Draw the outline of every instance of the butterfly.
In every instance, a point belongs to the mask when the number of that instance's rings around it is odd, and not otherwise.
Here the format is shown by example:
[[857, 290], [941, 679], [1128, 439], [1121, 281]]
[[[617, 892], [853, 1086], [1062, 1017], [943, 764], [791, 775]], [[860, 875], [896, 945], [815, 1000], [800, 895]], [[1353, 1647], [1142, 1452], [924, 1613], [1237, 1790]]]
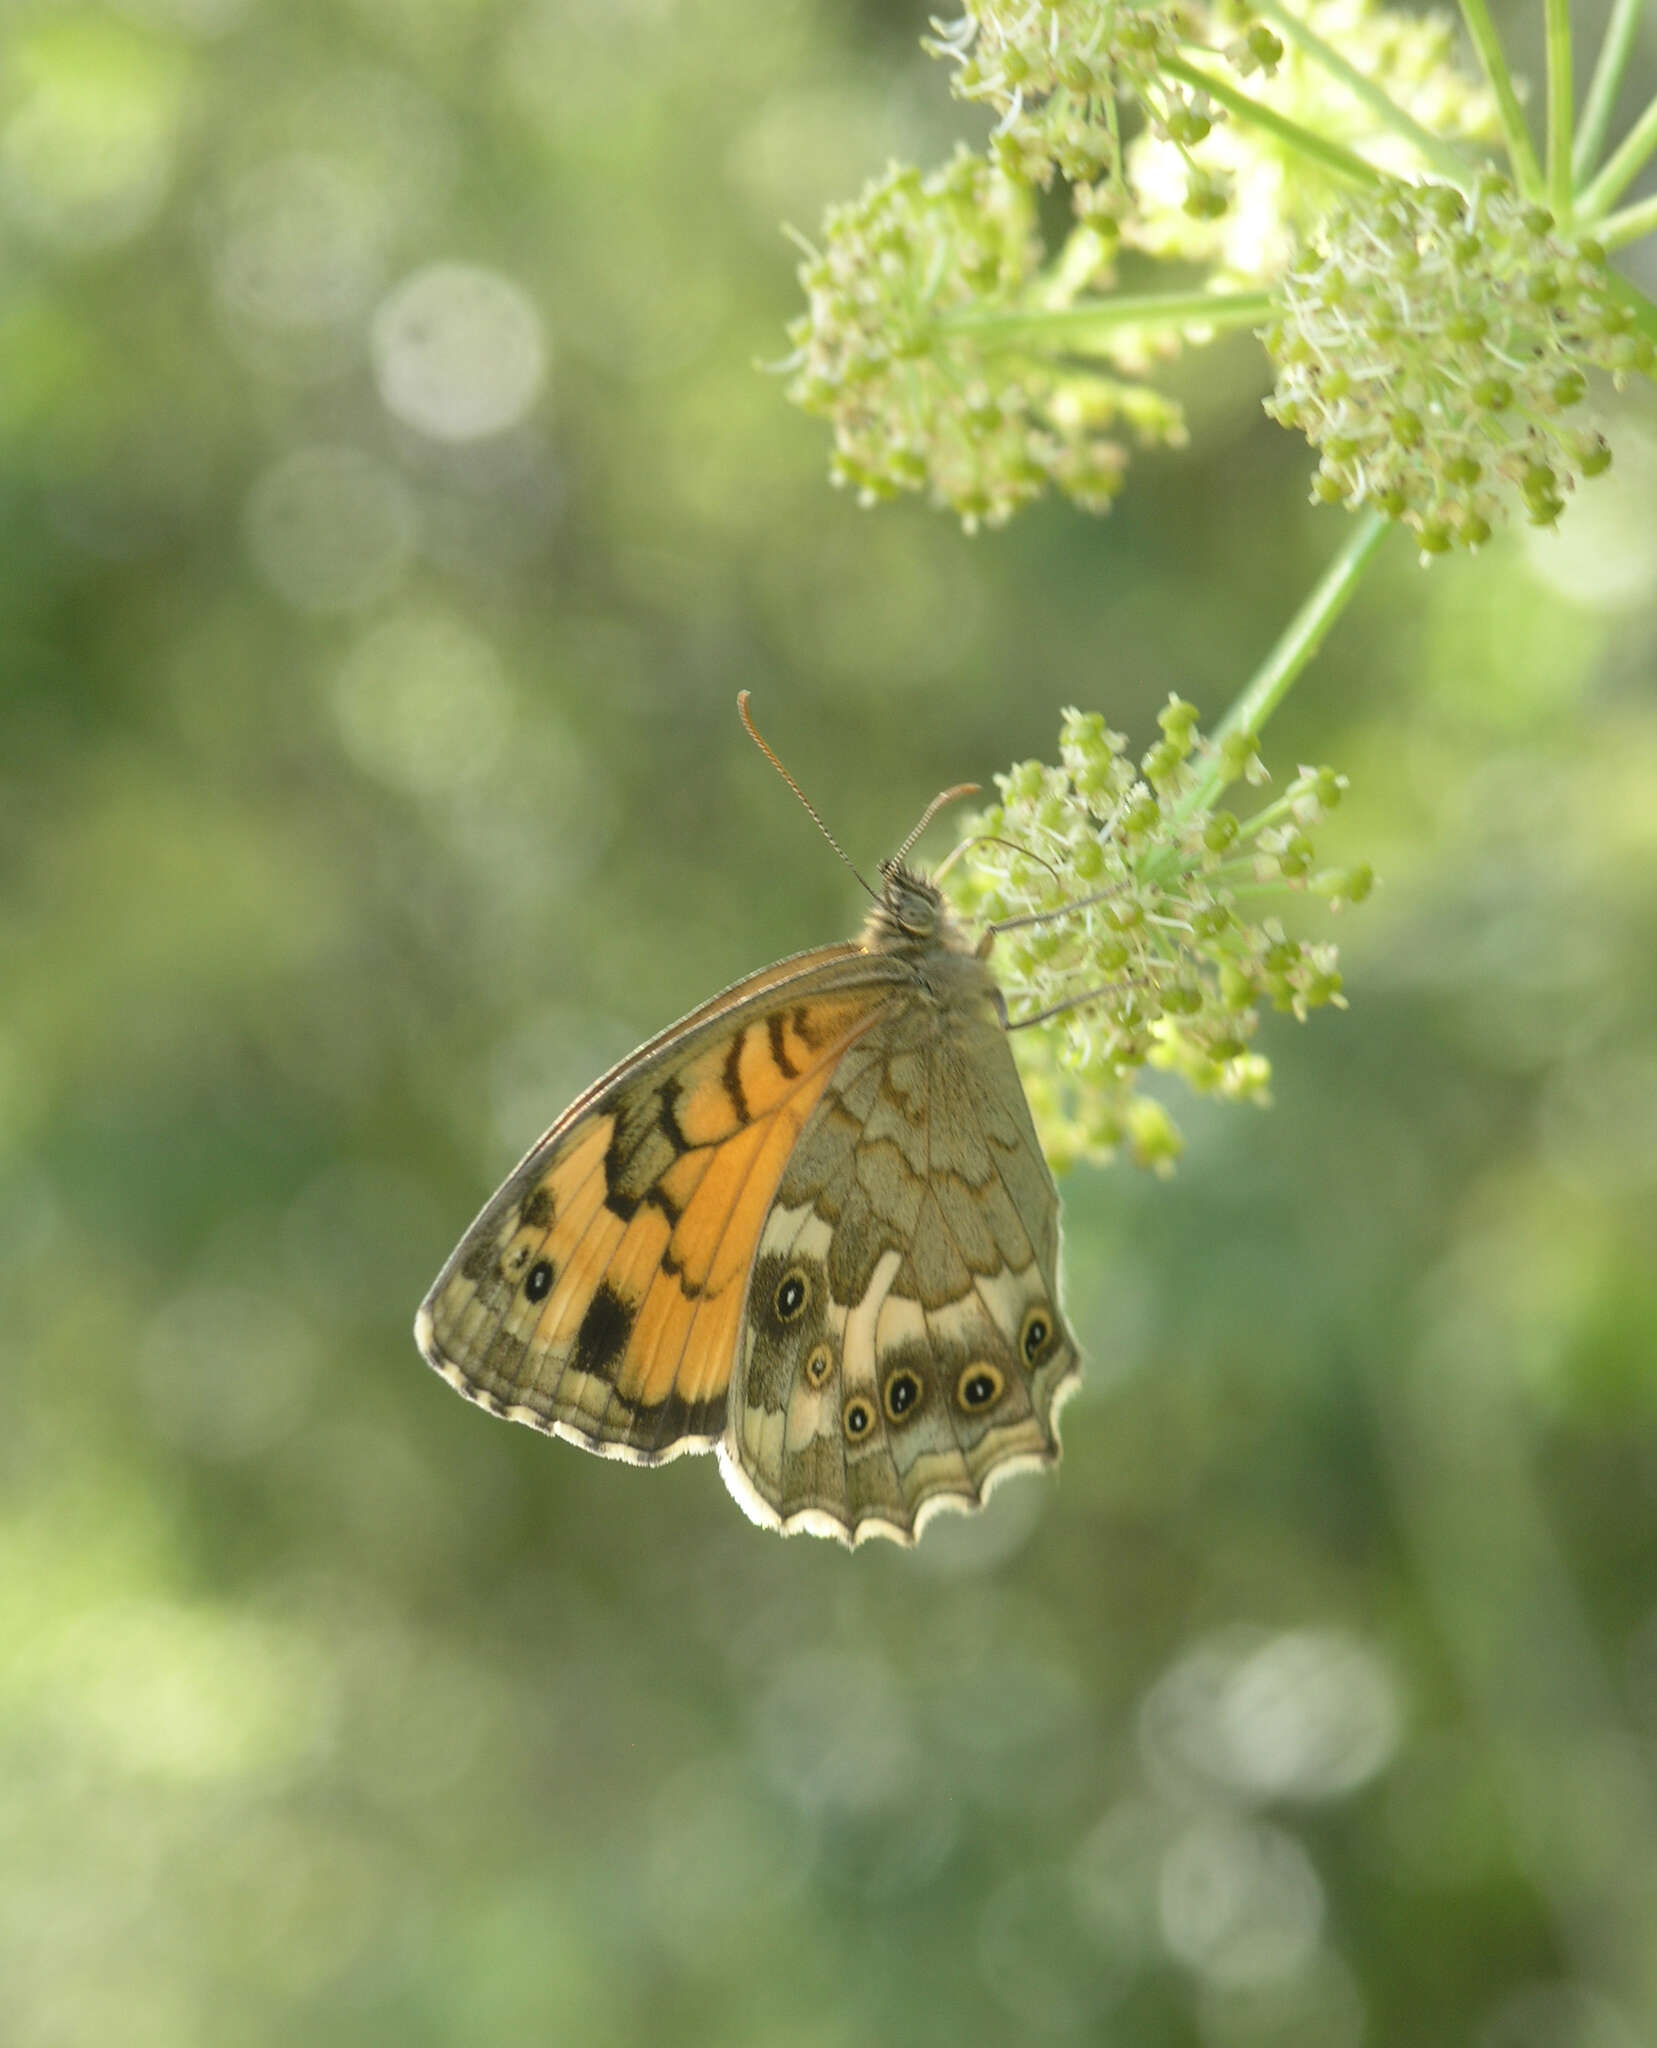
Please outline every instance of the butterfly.
[[876, 1535], [911, 1543], [938, 1509], [977, 1507], [1000, 1476], [1058, 1460], [1057, 1411], [1078, 1382], [1079, 1358], [1060, 1311], [1058, 1198], [1011, 1054], [1006, 1006], [986, 960], [993, 931], [975, 944], [930, 881], [902, 858], [948, 793], [880, 871], [881, 886], [859, 939], [796, 955], [734, 984], [633, 1053], [574, 1101], [490, 1199], [440, 1273], [418, 1313], [415, 1337], [428, 1363], [473, 1403], [610, 1457], [646, 1466], [713, 1449], [730, 1492], [756, 1523], [858, 1543]]

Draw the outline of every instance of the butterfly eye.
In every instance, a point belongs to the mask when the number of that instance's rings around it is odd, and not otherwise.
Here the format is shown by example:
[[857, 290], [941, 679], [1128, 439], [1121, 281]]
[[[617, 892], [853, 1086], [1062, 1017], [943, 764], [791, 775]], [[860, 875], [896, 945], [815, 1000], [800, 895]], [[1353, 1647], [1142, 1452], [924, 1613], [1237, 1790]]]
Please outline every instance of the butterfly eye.
[[803, 1369], [808, 1384], [815, 1389], [820, 1389], [829, 1380], [833, 1362], [831, 1350], [827, 1344], [819, 1344], [807, 1356]]
[[990, 1406], [1000, 1397], [1004, 1383], [1000, 1370], [987, 1363], [969, 1364], [961, 1373], [957, 1386], [957, 1399], [964, 1410], [981, 1410]]
[[919, 1405], [922, 1395], [922, 1384], [915, 1373], [907, 1369], [900, 1369], [892, 1374], [885, 1384], [884, 1404], [887, 1415], [894, 1422], [899, 1422]]
[[806, 1276], [799, 1268], [791, 1268], [778, 1285], [774, 1298], [775, 1311], [779, 1320], [786, 1323], [795, 1320], [803, 1310], [807, 1302], [808, 1288]]
[[845, 1433], [850, 1440], [859, 1441], [867, 1435], [872, 1427], [874, 1418], [871, 1404], [863, 1396], [853, 1396], [846, 1404], [843, 1415]]
[[1045, 1307], [1037, 1306], [1026, 1312], [1020, 1332], [1019, 1349], [1027, 1364], [1034, 1365], [1051, 1338], [1053, 1331], [1052, 1319]]
[[524, 1294], [531, 1302], [541, 1302], [551, 1292], [555, 1276], [552, 1263], [544, 1259], [537, 1262], [531, 1269], [524, 1282]]

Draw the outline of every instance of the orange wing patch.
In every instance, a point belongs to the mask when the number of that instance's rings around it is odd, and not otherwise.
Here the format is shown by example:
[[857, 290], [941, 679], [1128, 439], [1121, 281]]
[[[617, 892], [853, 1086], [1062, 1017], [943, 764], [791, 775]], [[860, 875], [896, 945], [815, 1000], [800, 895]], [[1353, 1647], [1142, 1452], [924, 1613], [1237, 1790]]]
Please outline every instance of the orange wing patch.
[[666, 1260], [649, 1285], [650, 1298], [670, 1287], [680, 1302], [676, 1312], [671, 1294], [654, 1313], [636, 1323], [618, 1381], [618, 1391], [645, 1406], [655, 1406], [672, 1397], [702, 1403], [723, 1394], [734, 1360], [749, 1269], [784, 1167], [837, 1062], [832, 1058], [819, 1061], [815, 1071], [788, 1082], [786, 1092], [771, 1090], [772, 1106], [759, 1118], [707, 1149], [707, 1164], [696, 1191], [674, 1226]]
[[650, 1459], [717, 1435], [740, 1336], [749, 1271], [787, 1160], [847, 1047], [877, 1020], [890, 988], [876, 983], [824, 997], [798, 1000], [721, 1030], [712, 1016], [674, 1060], [634, 1076], [625, 1071], [548, 1139], [480, 1220], [429, 1301], [433, 1355], [464, 1392], [593, 1442]]
[[821, 1066], [825, 1056], [839, 1053], [871, 1011], [866, 991], [854, 995], [799, 1003], [785, 1010], [751, 1020], [735, 1032], [721, 1036], [693, 1057], [679, 1073], [671, 1107], [679, 1132], [690, 1149], [716, 1144], [770, 1113], [791, 1096], [796, 1083]]
[[[672, 1233], [669, 1260], [652, 1277], [617, 1380], [618, 1393], [644, 1406], [656, 1406], [673, 1396], [694, 1403], [708, 1401], [724, 1393], [734, 1361], [749, 1268], [786, 1162], [835, 1064], [825, 1060], [814, 1074], [801, 1078], [771, 1114], [713, 1148], [700, 1187]], [[611, 1267], [611, 1284], [623, 1286], [621, 1258]]]

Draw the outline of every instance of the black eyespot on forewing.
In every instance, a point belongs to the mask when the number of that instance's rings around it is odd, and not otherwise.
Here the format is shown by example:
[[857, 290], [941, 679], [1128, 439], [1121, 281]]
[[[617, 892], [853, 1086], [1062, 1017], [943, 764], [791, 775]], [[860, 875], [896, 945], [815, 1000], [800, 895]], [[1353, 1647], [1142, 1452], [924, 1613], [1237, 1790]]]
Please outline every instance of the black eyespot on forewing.
[[542, 1258], [531, 1267], [523, 1283], [523, 1293], [529, 1301], [537, 1303], [543, 1301], [551, 1292], [555, 1278], [555, 1268], [551, 1261]]

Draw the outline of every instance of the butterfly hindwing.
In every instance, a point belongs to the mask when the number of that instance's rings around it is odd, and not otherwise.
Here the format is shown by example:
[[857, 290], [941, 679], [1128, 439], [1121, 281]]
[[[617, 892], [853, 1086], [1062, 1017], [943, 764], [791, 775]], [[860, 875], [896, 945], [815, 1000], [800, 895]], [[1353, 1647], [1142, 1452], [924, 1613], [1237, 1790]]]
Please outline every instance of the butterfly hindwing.
[[804, 1129], [761, 1237], [735, 1394], [720, 1454], [730, 1488], [759, 1521], [858, 1541], [871, 1533], [911, 1540], [937, 1505], [977, 1506], [995, 1475], [1057, 1458], [1056, 1408], [1076, 1382], [1077, 1359], [1057, 1306], [1057, 1196], [1036, 1139], [1004, 1033], [989, 1006], [963, 1001], [945, 1011], [914, 1001], [893, 1008], [845, 1054]]

